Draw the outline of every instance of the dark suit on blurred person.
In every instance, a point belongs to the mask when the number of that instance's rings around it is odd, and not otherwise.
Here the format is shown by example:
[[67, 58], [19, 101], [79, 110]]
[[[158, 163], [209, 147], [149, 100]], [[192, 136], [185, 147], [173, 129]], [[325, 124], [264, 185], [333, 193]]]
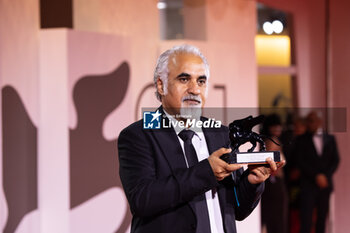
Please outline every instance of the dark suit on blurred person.
[[[284, 180], [284, 174], [282, 169], [278, 172], [265, 181], [265, 190], [262, 196], [261, 203], [261, 222], [263, 227], [266, 226], [267, 233], [288, 233], [288, 200], [286, 186]], [[267, 139], [264, 140], [266, 145], [266, 151], [278, 151], [282, 151], [280, 144], [280, 137], [282, 133], [282, 126], [281, 121], [279, 115], [275, 114], [271, 114], [266, 117], [263, 123], [261, 134], [266, 136], [274, 140], [277, 144]], [[285, 155], [281, 152], [282, 159]]]
[[333, 189], [333, 183], [332, 178], [339, 162], [339, 157], [336, 142], [334, 136], [324, 133], [320, 129], [320, 122], [315, 124], [314, 124], [318, 117], [313, 112], [307, 117], [308, 125], [308, 132], [298, 137], [295, 146], [295, 151], [297, 158], [297, 165], [301, 172], [301, 197], [300, 201], [301, 233], [310, 233], [312, 228], [313, 209], [316, 208], [316, 233], [324, 233], [329, 209], [329, 201], [330, 195]]

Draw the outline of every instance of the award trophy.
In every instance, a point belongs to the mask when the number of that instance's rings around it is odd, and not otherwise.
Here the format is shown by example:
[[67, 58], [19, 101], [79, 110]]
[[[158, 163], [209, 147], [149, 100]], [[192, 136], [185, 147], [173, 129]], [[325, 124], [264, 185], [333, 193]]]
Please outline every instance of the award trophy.
[[[270, 138], [263, 135], [260, 135], [252, 131], [253, 127], [263, 122], [265, 116], [261, 115], [254, 118], [251, 116], [246, 117], [246, 118], [233, 121], [229, 126], [229, 130], [230, 146], [233, 151], [229, 154], [225, 154], [220, 157], [228, 163], [243, 164], [267, 164], [266, 159], [270, 158], [277, 163], [281, 161], [280, 155], [280, 151], [266, 151], [266, 147], [265, 143], [261, 137], [264, 137], [270, 140], [274, 143], [280, 145]], [[238, 148], [247, 142], [251, 142], [252, 146], [247, 152], [240, 152]], [[253, 152], [257, 144], [257, 141], [260, 145], [260, 152]]]

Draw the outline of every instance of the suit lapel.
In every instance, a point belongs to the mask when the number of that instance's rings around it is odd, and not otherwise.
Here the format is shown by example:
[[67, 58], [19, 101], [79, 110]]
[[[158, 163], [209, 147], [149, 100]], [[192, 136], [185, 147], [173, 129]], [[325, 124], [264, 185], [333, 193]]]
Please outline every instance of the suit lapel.
[[[170, 128], [157, 130], [158, 129], [152, 130], [153, 134], [158, 143], [158, 144], [162, 151], [164, 156], [168, 162], [170, 167], [174, 171], [181, 168], [187, 168], [187, 166], [184, 157], [183, 151], [175, 131], [172, 126]], [[162, 107], [161, 106], [158, 110], [162, 113], [162, 121], [164, 118], [165, 124], [165, 125], [169, 125], [169, 120], [166, 116], [164, 112]]]
[[[175, 131], [171, 125], [171, 128], [159, 130], [152, 130], [152, 133], [157, 141], [159, 146], [161, 149], [172, 170], [182, 169], [187, 167], [184, 157], [183, 151], [179, 142]], [[221, 137], [218, 137], [218, 133], [222, 133], [217, 129], [210, 129], [202, 128], [206, 141], [209, 153], [209, 155], [218, 149], [218, 145], [224, 146], [224, 142], [223, 142]], [[225, 189], [221, 183], [216, 191], [218, 192], [220, 207], [223, 220], [224, 220], [225, 213], [224, 209], [225, 205], [226, 195]], [[165, 114], [161, 106], [159, 110], [162, 114], [162, 119], [163, 117], [166, 124], [168, 126], [169, 119], [165, 117]], [[194, 211], [193, 207], [190, 203], [190, 205]], [[202, 120], [206, 120], [203, 117]]]
[[310, 133], [308, 133], [308, 135], [309, 145], [313, 145], [312, 146], [313, 153], [312, 153], [314, 157], [319, 158], [318, 152], [317, 151], [316, 146], [313, 139], [313, 135]]
[[[184, 154], [179, 141], [176, 133], [173, 127], [171, 126], [170, 128], [158, 130], [153, 130], [152, 132], [160, 147], [164, 156], [167, 161], [173, 172], [179, 169], [187, 169], [187, 165], [184, 156]], [[169, 125], [169, 120], [166, 116], [163, 110], [162, 105], [159, 109], [159, 110], [162, 114], [162, 121], [164, 118], [165, 124], [165, 125]], [[196, 215], [195, 210], [194, 204], [190, 202], [189, 205], [191, 209], [193, 214]]]
[[328, 135], [325, 133], [324, 133], [322, 138], [323, 140], [322, 156], [323, 158], [325, 154], [325, 149], [328, 145], [330, 141], [330, 139], [329, 135]]
[[[219, 148], [227, 146], [223, 140], [221, 136], [222, 132], [224, 132], [220, 129], [216, 128], [206, 128], [202, 127], [202, 130], [204, 134], [206, 141], [209, 153], [210, 154], [211, 154]], [[204, 122], [209, 120], [201, 116], [201, 120]]]
[[314, 144], [313, 135], [311, 134], [309, 134], [309, 140], [311, 141], [310, 144], [311, 145], [313, 146], [314, 155], [318, 158], [322, 158], [324, 154], [324, 150], [326, 146], [329, 142], [329, 138], [327, 134], [325, 133], [323, 133], [322, 138], [322, 145], [321, 154], [319, 155], [316, 149], [316, 145]]

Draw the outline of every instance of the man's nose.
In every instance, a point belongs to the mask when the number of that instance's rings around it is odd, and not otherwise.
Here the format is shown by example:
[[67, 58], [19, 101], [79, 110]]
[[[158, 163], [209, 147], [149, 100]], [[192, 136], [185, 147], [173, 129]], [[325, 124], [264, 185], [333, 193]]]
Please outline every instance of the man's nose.
[[188, 93], [191, 94], [196, 95], [200, 94], [200, 90], [201, 91], [198, 84], [196, 80], [191, 80], [191, 82], [189, 82], [188, 87]]

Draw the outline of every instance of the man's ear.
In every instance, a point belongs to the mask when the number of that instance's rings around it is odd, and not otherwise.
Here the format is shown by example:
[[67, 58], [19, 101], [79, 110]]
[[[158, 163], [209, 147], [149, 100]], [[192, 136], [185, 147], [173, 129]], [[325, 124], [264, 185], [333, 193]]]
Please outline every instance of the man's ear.
[[158, 77], [157, 82], [157, 89], [158, 93], [162, 96], [164, 95], [164, 84], [162, 80]]

